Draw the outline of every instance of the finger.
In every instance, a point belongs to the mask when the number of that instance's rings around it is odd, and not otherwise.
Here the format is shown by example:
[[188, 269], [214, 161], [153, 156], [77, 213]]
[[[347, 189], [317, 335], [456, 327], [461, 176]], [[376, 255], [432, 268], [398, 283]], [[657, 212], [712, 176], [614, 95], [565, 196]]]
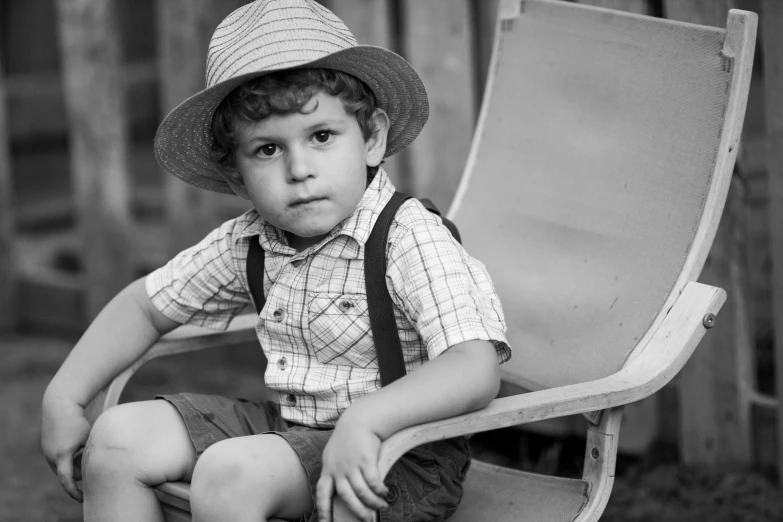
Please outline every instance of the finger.
[[71, 497], [80, 502], [82, 501], [82, 493], [77, 486], [73, 478], [73, 470], [72, 455], [68, 454], [67, 456], [58, 460], [57, 469], [57, 474], [62, 486]]
[[363, 504], [354, 491], [349, 482], [346, 478], [338, 478], [335, 482], [335, 488], [340, 497], [346, 505], [351, 513], [360, 520], [366, 522], [373, 522], [374, 511]]
[[73, 461], [74, 470], [73, 474], [74, 480], [78, 482], [82, 480], [82, 465], [84, 450], [83, 446], [74, 454]]
[[383, 481], [378, 471], [377, 465], [374, 464], [361, 469], [362, 473], [369, 487], [378, 495], [385, 498], [389, 494], [389, 489]]
[[370, 487], [365, 479], [361, 470], [357, 469], [348, 477], [351, 486], [354, 492], [359, 499], [366, 507], [370, 507], [378, 510], [387, 509], [388, 505], [383, 497], [375, 493]]
[[332, 499], [334, 491], [334, 483], [331, 476], [322, 475], [317, 484], [316, 489], [316, 507], [318, 514], [318, 518], [319, 522], [331, 522]]

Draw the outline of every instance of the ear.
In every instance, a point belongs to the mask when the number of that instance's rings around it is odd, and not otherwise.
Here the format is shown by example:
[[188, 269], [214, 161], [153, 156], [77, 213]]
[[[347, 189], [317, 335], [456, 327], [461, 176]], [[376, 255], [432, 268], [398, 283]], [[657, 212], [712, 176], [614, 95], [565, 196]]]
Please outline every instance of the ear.
[[387, 141], [387, 137], [390, 125], [389, 119], [386, 113], [381, 109], [376, 109], [372, 117], [374, 131], [366, 143], [366, 165], [370, 167], [377, 167], [382, 161], [386, 151]]
[[226, 182], [235, 194], [246, 200], [250, 200], [248, 192], [243, 181], [240, 173], [237, 169], [218, 166], [218, 169], [221, 176]]

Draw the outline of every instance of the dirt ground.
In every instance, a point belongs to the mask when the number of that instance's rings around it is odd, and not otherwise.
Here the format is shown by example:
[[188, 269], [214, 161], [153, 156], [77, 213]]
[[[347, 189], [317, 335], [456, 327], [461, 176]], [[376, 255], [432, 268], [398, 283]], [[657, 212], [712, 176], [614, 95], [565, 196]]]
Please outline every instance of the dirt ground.
[[[80, 506], [64, 493], [40, 453], [39, 444], [40, 399], [49, 380], [65, 357], [74, 340], [63, 337], [15, 336], [0, 338], [3, 363], [0, 367], [0, 513], [0, 522], [76, 522], [81, 520]], [[742, 522], [783, 521], [783, 500], [778, 487], [760, 475], [749, 473], [716, 473], [677, 465], [665, 451], [641, 459], [621, 458], [618, 463], [618, 474], [613, 493], [602, 520], [612, 522], [679, 521]], [[264, 392], [250, 368], [262, 368], [263, 359], [257, 351], [249, 347], [222, 352], [214, 351], [157, 362], [142, 370], [131, 383], [123, 400], [138, 400], [163, 392], [186, 389], [240, 396], [257, 396]], [[554, 470], [566, 475], [576, 474], [585, 442], [577, 440], [555, 441], [504, 430], [475, 436], [473, 440], [474, 453], [488, 460], [527, 469]]]

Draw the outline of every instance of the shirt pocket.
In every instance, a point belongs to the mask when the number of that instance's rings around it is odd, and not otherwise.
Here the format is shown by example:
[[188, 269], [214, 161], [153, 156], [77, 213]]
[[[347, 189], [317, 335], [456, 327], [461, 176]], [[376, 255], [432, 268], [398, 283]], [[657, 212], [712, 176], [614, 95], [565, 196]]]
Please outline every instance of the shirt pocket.
[[309, 325], [311, 345], [316, 357], [320, 363], [363, 368], [377, 368], [378, 364], [371, 329], [366, 296], [361, 294], [342, 294], [318, 293], [310, 299], [309, 310]]

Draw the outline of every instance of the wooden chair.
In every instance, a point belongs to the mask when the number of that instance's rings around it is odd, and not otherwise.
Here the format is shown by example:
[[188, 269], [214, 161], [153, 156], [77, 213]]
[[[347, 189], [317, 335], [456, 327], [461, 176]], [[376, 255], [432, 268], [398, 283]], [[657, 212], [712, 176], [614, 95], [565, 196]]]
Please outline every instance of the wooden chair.
[[[403, 430], [384, 442], [379, 463], [383, 475], [404, 452], [425, 442], [582, 412], [590, 419], [582, 480], [536, 475], [474, 461], [466, 482], [465, 497], [453, 521], [586, 521], [600, 518], [612, 489], [622, 407], [656, 392], [683, 367], [725, 300], [725, 291], [696, 282], [713, 240], [727, 194], [743, 121], [752, 66], [757, 19], [754, 13], [730, 10], [725, 30], [549, 0], [502, 1], [486, 93], [470, 157], [449, 215], [460, 227], [466, 248], [486, 263], [503, 302], [514, 356], [502, 369], [504, 380], [524, 393], [499, 398], [480, 411]], [[96, 404], [100, 410], [116, 404], [123, 385], [139, 366], [159, 355], [253, 340], [254, 316], [237, 318], [228, 333], [210, 334], [186, 326], [164, 338], [146, 356], [116, 380]], [[157, 488], [171, 520], [188, 520], [188, 484], [176, 483]]]

